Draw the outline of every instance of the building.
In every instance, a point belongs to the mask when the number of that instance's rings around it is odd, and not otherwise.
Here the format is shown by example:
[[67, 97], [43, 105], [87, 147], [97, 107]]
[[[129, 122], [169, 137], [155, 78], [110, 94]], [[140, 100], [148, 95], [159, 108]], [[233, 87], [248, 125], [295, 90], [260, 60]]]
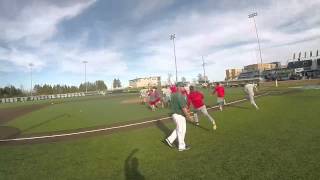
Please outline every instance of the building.
[[226, 80], [232, 80], [237, 79], [237, 78], [240, 74], [242, 71], [242, 69], [227, 69], [226, 72]]
[[131, 80], [129, 80], [129, 87], [136, 88], [146, 87], [159, 86], [161, 85], [161, 77], [159, 76], [155, 76], [153, 77], [138, 78]]
[[281, 69], [282, 67], [281, 63], [279, 62], [272, 62], [269, 64], [275, 64], [276, 65], [275, 68], [277, 69]]
[[260, 64], [261, 63], [257, 64], [253, 64], [245, 66], [244, 65], [244, 70], [249, 72], [254, 71], [258, 71], [269, 70], [277, 68], [278, 64], [276, 63], [264, 63]]

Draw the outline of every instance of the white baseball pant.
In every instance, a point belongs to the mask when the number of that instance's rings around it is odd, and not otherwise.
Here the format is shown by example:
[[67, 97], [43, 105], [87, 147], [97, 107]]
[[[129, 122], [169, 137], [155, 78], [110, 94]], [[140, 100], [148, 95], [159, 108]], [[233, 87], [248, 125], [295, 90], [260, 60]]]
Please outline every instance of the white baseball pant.
[[260, 109], [259, 108], [256, 104], [254, 98], [254, 94], [250, 93], [249, 93], [248, 97], [250, 101], [250, 102], [256, 109]]
[[172, 117], [176, 125], [176, 127], [171, 134], [167, 139], [168, 139], [170, 143], [173, 143], [177, 138], [178, 140], [178, 148], [181, 149], [185, 149], [186, 145], [184, 139], [185, 139], [186, 129], [186, 118], [184, 116], [177, 114], [173, 114]]

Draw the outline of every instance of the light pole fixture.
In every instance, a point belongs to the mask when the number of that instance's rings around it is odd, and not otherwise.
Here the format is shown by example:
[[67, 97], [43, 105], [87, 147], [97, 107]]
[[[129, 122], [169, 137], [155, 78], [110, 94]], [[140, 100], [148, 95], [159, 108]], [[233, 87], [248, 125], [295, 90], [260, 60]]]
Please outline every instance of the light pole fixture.
[[87, 65], [88, 61], [82, 61], [83, 64], [84, 62], [85, 70], [85, 82], [86, 94], [87, 92], [87, 87], [86, 74], [86, 63]]
[[205, 83], [207, 83], [206, 75], [205, 68], [206, 63], [205, 62], [203, 57], [202, 55], [202, 60], [203, 64], [202, 62], [203, 70], [203, 74]]
[[30, 69], [30, 94], [32, 97], [32, 88], [33, 90], [32, 85], [32, 67], [35, 65], [32, 63], [27, 64], [29, 65]]
[[174, 52], [175, 65], [176, 77], [176, 82], [178, 82], [177, 69], [176, 53], [175, 48], [175, 38], [176, 38], [175, 34], [171, 34], [170, 36], [170, 40], [174, 41], [173, 42]]
[[[255, 18], [255, 16], [259, 15], [257, 13], [257, 12], [255, 12], [250, 14], [249, 13], [248, 18], [252, 18], [254, 22], [256, 34], [258, 45], [260, 57], [260, 66], [261, 66], [260, 68], [262, 68], [262, 55], [261, 50], [259, 37], [256, 23]], [[261, 76], [261, 70], [259, 69], [259, 76]]]

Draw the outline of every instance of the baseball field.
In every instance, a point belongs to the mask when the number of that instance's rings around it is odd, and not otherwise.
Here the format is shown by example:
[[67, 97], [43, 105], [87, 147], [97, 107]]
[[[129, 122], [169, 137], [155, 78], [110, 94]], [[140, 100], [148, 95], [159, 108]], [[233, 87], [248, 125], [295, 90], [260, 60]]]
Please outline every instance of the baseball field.
[[259, 88], [259, 96], [256, 101], [261, 110], [255, 110], [248, 101], [241, 101], [245, 96], [242, 88], [226, 88], [226, 103], [238, 102], [226, 106], [223, 112], [218, 111], [214, 108], [216, 101], [214, 96], [210, 96], [210, 91], [206, 89], [201, 89], [205, 94], [207, 107], [212, 107], [209, 112], [216, 120], [218, 127], [216, 131], [212, 130], [209, 121], [201, 116], [199, 127], [189, 124], [187, 126], [186, 143], [193, 147], [188, 151], [180, 152], [167, 146], [161, 141], [170, 133], [174, 126], [169, 116], [170, 111], [166, 109], [160, 109], [153, 112], [144, 105], [139, 104], [138, 94], [127, 94], [87, 97], [31, 103], [0, 104], [0, 179], [318, 179], [320, 175], [320, 130], [320, 98], [319, 81], [301, 81], [292, 83], [280, 82], [278, 88], [271, 83], [263, 85]]

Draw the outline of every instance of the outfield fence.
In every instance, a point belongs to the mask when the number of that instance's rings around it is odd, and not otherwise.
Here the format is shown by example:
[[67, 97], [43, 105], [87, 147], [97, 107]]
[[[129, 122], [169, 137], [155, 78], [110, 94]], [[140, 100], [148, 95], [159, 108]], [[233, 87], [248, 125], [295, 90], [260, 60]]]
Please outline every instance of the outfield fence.
[[20, 102], [35, 101], [53, 99], [59, 99], [70, 98], [87, 96], [100, 95], [105, 95], [107, 94], [103, 91], [91, 91], [89, 92], [69, 93], [62, 94], [44, 95], [31, 96], [23, 97], [4, 98], [0, 99], [0, 103], [15, 103]]

